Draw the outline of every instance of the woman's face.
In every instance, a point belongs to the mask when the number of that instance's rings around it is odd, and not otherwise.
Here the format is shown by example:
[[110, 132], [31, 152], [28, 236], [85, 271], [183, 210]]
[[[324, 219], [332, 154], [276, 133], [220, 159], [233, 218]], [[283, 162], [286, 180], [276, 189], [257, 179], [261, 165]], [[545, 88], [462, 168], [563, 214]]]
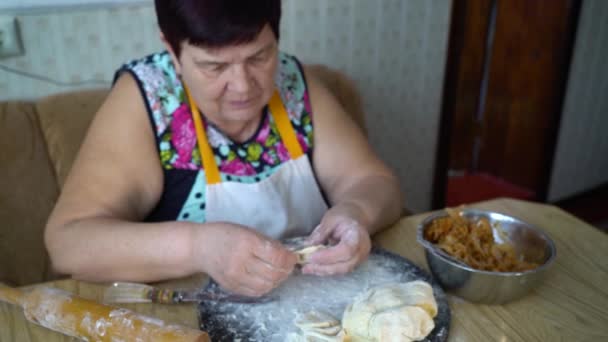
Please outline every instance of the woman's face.
[[181, 76], [202, 112], [217, 124], [226, 123], [246, 122], [255, 118], [260, 114], [263, 107], [267, 104], [275, 89], [274, 77], [277, 66], [278, 54], [277, 41], [270, 27], [266, 25], [254, 41], [239, 45], [211, 49], [194, 46], [186, 42], [182, 43], [182, 51], [179, 60], [172, 54], [176, 70]]

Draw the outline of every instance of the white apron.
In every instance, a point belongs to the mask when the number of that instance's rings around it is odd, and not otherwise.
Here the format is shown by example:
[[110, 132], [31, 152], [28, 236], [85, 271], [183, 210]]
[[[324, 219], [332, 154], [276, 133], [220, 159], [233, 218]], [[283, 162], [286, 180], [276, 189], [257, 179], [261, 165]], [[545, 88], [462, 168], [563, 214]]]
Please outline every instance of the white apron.
[[328, 208], [321, 194], [308, 158], [303, 152], [295, 133], [278, 91], [274, 93], [269, 104], [270, 113], [275, 121], [281, 139], [290, 155], [291, 159], [283, 163], [275, 173], [260, 182], [249, 184], [234, 182], [221, 182], [219, 170], [206, 136], [200, 113], [190, 94], [186, 89], [187, 95], [194, 121], [199, 149], [205, 171], [206, 183], [206, 222], [230, 222], [252, 228], [269, 237], [275, 239], [309, 235], [320, 222], [323, 215]]

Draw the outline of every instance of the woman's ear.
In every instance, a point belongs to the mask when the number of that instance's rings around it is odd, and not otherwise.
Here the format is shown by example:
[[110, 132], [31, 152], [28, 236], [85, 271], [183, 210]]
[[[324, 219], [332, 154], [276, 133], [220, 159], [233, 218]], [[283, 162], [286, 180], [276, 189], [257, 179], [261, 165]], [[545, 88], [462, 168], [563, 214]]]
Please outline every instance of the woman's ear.
[[175, 68], [177, 75], [181, 75], [181, 65], [179, 59], [176, 54], [172, 47], [168, 42], [166, 38], [162, 32], [161, 31], [160, 36], [161, 41], [165, 48], [169, 53]]

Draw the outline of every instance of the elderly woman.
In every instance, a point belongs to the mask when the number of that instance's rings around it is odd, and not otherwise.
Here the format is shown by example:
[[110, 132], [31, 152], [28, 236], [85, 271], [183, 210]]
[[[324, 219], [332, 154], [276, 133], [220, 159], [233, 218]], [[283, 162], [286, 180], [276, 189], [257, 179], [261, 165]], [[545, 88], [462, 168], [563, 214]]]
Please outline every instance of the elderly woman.
[[366, 259], [370, 249], [370, 235], [398, 218], [401, 206], [398, 181], [389, 168], [375, 156], [361, 131], [327, 89], [294, 58], [278, 50], [281, 0], [156, 0], [156, 11], [166, 51], [128, 63], [118, 70], [112, 91], [96, 115], [47, 226], [45, 239], [55, 269], [78, 278], [96, 281], [114, 280], [151, 281], [205, 272], [227, 290], [256, 297], [271, 290], [287, 278], [296, 263], [296, 256], [278, 241], [286, 237], [307, 236], [310, 244], [329, 243], [331, 247], [314, 253], [302, 272], [319, 275], [344, 274]]

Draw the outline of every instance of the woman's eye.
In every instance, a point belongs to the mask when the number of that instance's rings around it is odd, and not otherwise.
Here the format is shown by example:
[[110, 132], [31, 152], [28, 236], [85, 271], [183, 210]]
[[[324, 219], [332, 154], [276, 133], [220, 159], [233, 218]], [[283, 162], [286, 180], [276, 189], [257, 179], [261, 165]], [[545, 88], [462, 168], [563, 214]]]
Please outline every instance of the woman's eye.
[[226, 65], [222, 63], [218, 63], [216, 64], [208, 64], [200, 65], [200, 70], [206, 73], [213, 74], [218, 74], [222, 72], [226, 69]]
[[220, 72], [224, 70], [225, 70], [226, 66], [225, 64], [216, 64], [211, 67], [211, 70], [214, 72]]
[[263, 64], [268, 60], [267, 56], [255, 56], [257, 57], [253, 57], [249, 60], [251, 64], [258, 65]]

